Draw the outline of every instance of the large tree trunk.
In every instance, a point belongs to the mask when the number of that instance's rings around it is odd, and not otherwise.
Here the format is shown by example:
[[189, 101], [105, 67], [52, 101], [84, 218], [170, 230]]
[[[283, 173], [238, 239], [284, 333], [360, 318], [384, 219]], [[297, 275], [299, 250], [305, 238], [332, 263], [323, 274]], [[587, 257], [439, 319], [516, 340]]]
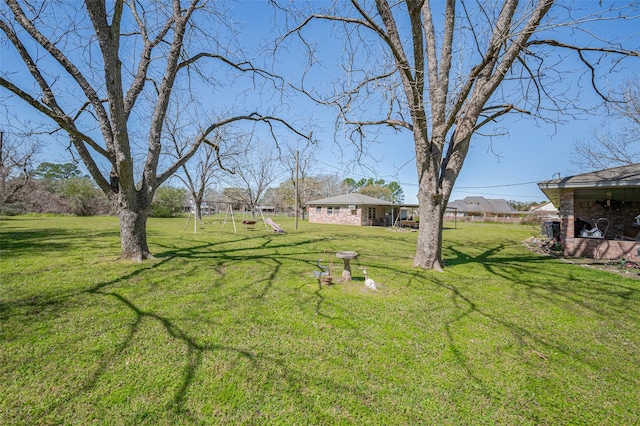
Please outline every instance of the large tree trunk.
[[196, 220], [202, 220], [202, 199], [195, 197], [195, 216]]
[[416, 253], [413, 266], [432, 270], [442, 271], [443, 265], [441, 249], [442, 245], [442, 215], [439, 208], [431, 209], [426, 209], [420, 206], [420, 221]]
[[141, 262], [145, 259], [152, 259], [153, 257], [150, 252], [147, 245], [147, 241], [146, 222], [148, 217], [148, 213], [146, 209], [142, 209], [138, 212], [129, 209], [121, 208], [119, 210], [121, 249], [121, 259]]
[[[419, 213], [419, 226], [417, 246], [413, 266], [441, 271], [443, 267], [442, 256], [442, 231], [444, 208], [444, 199], [437, 189], [437, 178], [433, 177], [431, 179], [427, 178], [423, 178], [418, 191]], [[429, 170], [424, 173], [430, 173]]]

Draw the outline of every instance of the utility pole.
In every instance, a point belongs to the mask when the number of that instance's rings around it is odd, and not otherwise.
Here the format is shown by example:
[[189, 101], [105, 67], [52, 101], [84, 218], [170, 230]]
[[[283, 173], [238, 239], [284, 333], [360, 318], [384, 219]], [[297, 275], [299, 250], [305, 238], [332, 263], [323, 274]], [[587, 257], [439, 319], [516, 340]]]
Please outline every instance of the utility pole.
[[299, 159], [299, 152], [300, 151], [296, 150], [296, 165], [295, 188], [295, 230], [299, 229], [298, 228], [298, 216], [299, 194]]

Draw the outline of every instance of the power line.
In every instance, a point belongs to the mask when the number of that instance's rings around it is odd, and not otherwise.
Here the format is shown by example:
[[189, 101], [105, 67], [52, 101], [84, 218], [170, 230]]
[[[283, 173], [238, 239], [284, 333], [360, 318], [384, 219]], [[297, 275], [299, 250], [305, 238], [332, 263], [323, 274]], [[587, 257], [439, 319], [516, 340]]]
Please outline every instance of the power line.
[[[496, 185], [476, 186], [454, 186], [454, 191], [462, 192], [466, 192], [457, 190], [472, 189], [487, 189], [496, 188], [511, 187], [527, 185], [536, 184], [542, 180], [537, 181], [533, 181], [508, 184]], [[347, 172], [344, 168], [337, 167], [333, 165], [322, 162], [323, 161], [316, 160], [316, 162], [325, 166], [342, 172]], [[403, 186], [415, 187], [420, 185], [417, 183], [402, 182], [398, 181], [397, 183]], [[369, 177], [357, 172], [352, 172], [347, 173], [360, 177]], [[510, 195], [498, 194], [486, 194], [489, 195], [508, 196]], [[535, 196], [525, 196], [528, 197], [535, 198]], [[403, 167], [408, 163], [406, 163], [401, 167]]]
[[510, 184], [497, 185], [483, 186], [473, 186], [455, 187], [455, 189], [483, 189], [492, 188], [509, 187], [525, 185], [534, 184], [536, 184], [540, 181], [529, 181], [531, 182], [526, 182]]
[[[353, 170], [349, 171], [343, 167], [339, 167], [316, 160], [316, 163], [320, 164], [346, 174], [346, 175], [364, 178], [370, 178], [371, 176]], [[418, 186], [417, 184], [410, 183], [396, 182], [401, 185]], [[389, 174], [386, 179], [392, 179]], [[385, 177], [383, 176], [375, 176], [376, 178], [381, 177]]]
[[[536, 199], [540, 199], [541, 197], [540, 195], [536, 196], [532, 195], [508, 194], [498, 194], [492, 193], [480, 192], [481, 195], [486, 196], [512, 197], [525, 198]], [[458, 193], [467, 194], [471, 194], [478, 195], [478, 192], [466, 191], [458, 191], [454, 189], [454, 192]]]

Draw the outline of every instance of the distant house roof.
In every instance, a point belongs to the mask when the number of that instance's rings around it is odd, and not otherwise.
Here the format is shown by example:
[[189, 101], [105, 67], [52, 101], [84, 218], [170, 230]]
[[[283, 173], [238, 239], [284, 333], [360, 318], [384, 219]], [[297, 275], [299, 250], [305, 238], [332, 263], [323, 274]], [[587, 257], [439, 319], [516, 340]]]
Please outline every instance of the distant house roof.
[[306, 204], [311, 205], [393, 205], [393, 203], [391, 202], [379, 199], [358, 193], [348, 193], [346, 194], [310, 201]]
[[479, 196], [470, 196], [465, 198], [462, 200], [456, 200], [448, 203], [447, 208], [452, 209], [456, 209], [460, 212], [481, 213], [513, 213], [517, 211], [505, 200], [501, 199], [489, 199]]
[[554, 205], [559, 205], [560, 193], [561, 189], [609, 188], [620, 187], [640, 187], [640, 162], [634, 164], [611, 168], [597, 171], [540, 182], [538, 186]]
[[551, 202], [547, 202], [540, 205], [531, 208], [530, 211], [533, 212], [558, 212], [558, 209]]

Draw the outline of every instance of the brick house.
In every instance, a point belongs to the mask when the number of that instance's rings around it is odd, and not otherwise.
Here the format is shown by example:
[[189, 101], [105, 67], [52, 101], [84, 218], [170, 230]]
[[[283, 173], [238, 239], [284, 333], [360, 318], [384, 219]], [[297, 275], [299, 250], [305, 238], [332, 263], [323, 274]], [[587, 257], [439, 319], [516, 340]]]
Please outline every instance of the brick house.
[[356, 193], [349, 193], [341, 195], [312, 201], [307, 203], [309, 223], [319, 223], [349, 225], [360, 226], [378, 226], [391, 225], [395, 210], [396, 215], [400, 206], [395, 205], [391, 202]]
[[618, 259], [630, 254], [637, 255], [640, 248], [640, 187], [640, 163], [555, 179], [538, 183], [539, 187], [559, 211], [561, 226], [561, 240], [564, 255], [574, 257], [587, 257], [601, 259]]
[[448, 203], [445, 216], [448, 220], [455, 216], [460, 219], [473, 221], [475, 219], [481, 220], [500, 221], [517, 217], [517, 212], [506, 200], [500, 199], [487, 199], [481, 196], [469, 196], [461, 200], [456, 200]]

